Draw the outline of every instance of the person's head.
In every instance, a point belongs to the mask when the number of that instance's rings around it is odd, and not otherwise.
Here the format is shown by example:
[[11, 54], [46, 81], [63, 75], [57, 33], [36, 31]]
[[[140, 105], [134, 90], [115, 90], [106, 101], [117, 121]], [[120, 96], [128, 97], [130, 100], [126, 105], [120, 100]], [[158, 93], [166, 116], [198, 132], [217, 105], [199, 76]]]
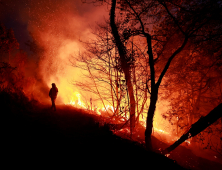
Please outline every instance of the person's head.
[[55, 83], [52, 83], [52, 87], [56, 87]]

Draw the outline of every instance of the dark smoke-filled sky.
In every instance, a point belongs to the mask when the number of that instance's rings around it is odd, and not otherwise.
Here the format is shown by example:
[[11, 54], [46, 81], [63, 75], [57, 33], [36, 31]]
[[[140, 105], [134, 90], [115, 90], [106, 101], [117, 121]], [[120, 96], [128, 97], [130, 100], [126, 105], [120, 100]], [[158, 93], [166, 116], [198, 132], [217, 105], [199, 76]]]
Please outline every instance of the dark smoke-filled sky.
[[[80, 71], [72, 67], [69, 61], [70, 57], [78, 54], [81, 49], [80, 39], [84, 41], [93, 38], [92, 32], [95, 25], [102, 22], [108, 15], [108, 9], [106, 5], [102, 6], [95, 6], [94, 4], [84, 3], [80, 0], [4, 0], [0, 0], [0, 20], [8, 29], [11, 28], [14, 30], [15, 36], [20, 45], [20, 49], [25, 50], [28, 54], [29, 63], [26, 67], [27, 72], [34, 72], [33, 75], [37, 72], [42, 82], [36, 84], [35, 88], [38, 94], [42, 94], [47, 95], [47, 91], [50, 87], [52, 82], [56, 83], [59, 89], [59, 97], [63, 103], [71, 102], [69, 100], [77, 100], [79, 95], [78, 95], [77, 91], [69, 82], [73, 80], [80, 80]], [[27, 41], [31, 41], [34, 39], [36, 43], [44, 49], [44, 53], [39, 56], [30, 52], [29, 47], [25, 44]], [[43, 88], [43, 84], [45, 84]]]
[[96, 21], [100, 21], [104, 19], [104, 15], [107, 15], [107, 10], [103, 7], [97, 7], [92, 4], [82, 3], [81, 0], [19, 0], [21, 1], [13, 0], [0, 0], [0, 18], [7, 28], [11, 28], [14, 30], [16, 38], [18, 39], [21, 48], [27, 50], [28, 48], [24, 43], [31, 39], [29, 33], [36, 34], [36, 32], [40, 33], [49, 32], [53, 34], [67, 38], [72, 40], [81, 37], [84, 33], [88, 31], [89, 27], [94, 25]]

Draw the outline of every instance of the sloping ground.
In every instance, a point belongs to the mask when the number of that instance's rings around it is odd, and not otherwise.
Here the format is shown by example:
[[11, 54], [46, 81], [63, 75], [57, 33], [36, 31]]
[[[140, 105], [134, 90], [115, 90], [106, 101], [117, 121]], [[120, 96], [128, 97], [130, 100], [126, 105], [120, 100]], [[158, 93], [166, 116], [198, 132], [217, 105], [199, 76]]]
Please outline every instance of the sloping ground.
[[[130, 141], [126, 129], [117, 132], [118, 136], [113, 134], [108, 128], [114, 126], [110, 120], [68, 106], [59, 106], [57, 112], [53, 112], [46, 106], [31, 103], [22, 95], [10, 93], [0, 92], [1, 124], [1, 156], [3, 157], [0, 161], [6, 165], [8, 170], [12, 166], [17, 169], [21, 167], [31, 169], [38, 167], [42, 169], [49, 168], [51, 169], [62, 165], [61, 169], [66, 169], [65, 167], [80, 169], [92, 168], [103, 169], [113, 168], [124, 169], [130, 168], [163, 169], [184, 169], [179, 166], [172, 160], [176, 160], [178, 164], [186, 168], [195, 170], [214, 169], [218, 170], [222, 169], [222, 164], [198, 157], [190, 150], [183, 146], [176, 148], [170, 155], [171, 160], [159, 154], [145, 151], [142, 146], [144, 137], [144, 130], [141, 126], [134, 135], [134, 139], [139, 142]], [[153, 137], [153, 143], [158, 153], [158, 148], [166, 148], [168, 145]]]
[[[174, 160], [180, 165], [185, 168], [195, 170], [206, 170], [210, 169], [217, 170], [221, 170], [222, 168], [222, 156], [218, 153], [216, 153], [210, 150], [204, 150], [199, 147], [198, 144], [192, 146], [184, 142], [184, 143], [179, 146], [169, 154], [167, 155], [170, 159]], [[165, 136], [162, 133], [154, 132], [155, 136], [152, 136], [152, 144], [155, 151], [155, 152], [159, 153], [163, 150], [170, 146], [166, 141], [169, 140], [169, 136], [166, 133]], [[145, 128], [141, 127], [134, 135], [134, 140], [139, 141], [137, 142], [142, 143], [144, 142], [144, 138]], [[122, 136], [122, 138], [128, 138], [129, 140], [129, 132], [127, 135], [123, 133], [118, 133], [119, 136]]]
[[48, 106], [40, 106], [29, 109], [17, 106], [12, 106], [13, 102], [11, 105], [0, 105], [5, 110], [1, 112], [2, 118], [1, 117], [3, 127], [1, 135], [1, 153], [4, 158], [2, 162], [6, 164], [8, 168], [13, 166], [32, 169], [36, 167], [47, 168], [51, 169], [59, 166], [72, 168], [79, 169], [93, 168], [102, 169], [114, 168], [121, 169], [133, 168], [160, 169], [166, 168], [175, 169], [183, 169], [171, 160], [159, 154], [145, 151], [139, 144], [117, 136], [112, 133], [106, 125], [101, 126], [98, 117], [67, 106], [59, 106], [56, 112], [51, 111]]
[[[173, 151], [170, 153], [169, 158], [175, 160], [180, 165], [188, 169], [197, 170], [206, 170], [210, 169], [215, 170], [221, 170], [222, 168], [222, 162], [219, 160], [222, 160], [218, 155], [215, 159], [215, 161], [212, 161], [213, 157], [210, 159], [205, 158], [200, 154], [206, 154], [204, 150], [199, 150], [198, 153], [199, 151], [198, 155], [196, 152], [197, 148], [190, 148], [188, 145], [187, 147], [185, 146], [186, 144], [178, 146], [178, 147]], [[160, 148], [164, 149], [168, 147], [169, 145], [157, 139], [154, 139], [154, 141], [156, 149]], [[196, 147], [198, 147], [197, 145]], [[208, 157], [210, 157], [209, 155]]]
[[[192, 146], [185, 143], [183, 143], [174, 150], [168, 155], [166, 156], [171, 159], [175, 161], [181, 166], [187, 169], [198, 170], [210, 170], [208, 169], [217, 170], [221, 170], [222, 168], [222, 156], [212, 151], [211, 152], [206, 150], [200, 149], [199, 148], [198, 143], [196, 146]], [[161, 150], [163, 150], [170, 146], [170, 144], [166, 143], [167, 139], [169, 139], [169, 136], [164, 136], [164, 134], [156, 132], [154, 132], [155, 136], [152, 136], [152, 144], [154, 149], [156, 153], [161, 153]], [[138, 129], [136, 129], [136, 133], [134, 135], [134, 140], [137, 141], [142, 144], [144, 143], [144, 138], [145, 128], [141, 127]], [[130, 139], [130, 135], [128, 131], [126, 131], [122, 130], [116, 133], [117, 134], [123, 138]]]
[[[200, 147], [198, 146], [193, 146], [193, 148], [189, 145], [185, 143], [179, 146], [168, 155], [167, 154], [168, 158], [169, 158], [173, 160], [181, 166], [187, 169], [196, 170], [210, 170], [208, 169], [217, 170], [221, 170], [222, 168], [222, 159], [221, 155], [214, 153], [213, 155], [212, 152], [208, 152], [205, 150], [197, 149]], [[160, 152], [170, 146], [169, 144], [164, 142], [164, 139], [167, 140], [163, 137], [159, 139], [158, 139], [154, 136], [152, 136], [152, 142], [154, 149], [156, 153], [162, 153]], [[144, 128], [140, 128], [134, 135], [134, 140], [144, 145], [144, 134], [145, 130]], [[126, 130], [122, 130], [116, 133], [116, 134], [121, 137], [126, 139], [130, 139], [130, 135], [128, 131]], [[161, 134], [159, 134], [158, 136], [159, 138]], [[155, 132], [153, 133], [157, 133], [159, 132]]]

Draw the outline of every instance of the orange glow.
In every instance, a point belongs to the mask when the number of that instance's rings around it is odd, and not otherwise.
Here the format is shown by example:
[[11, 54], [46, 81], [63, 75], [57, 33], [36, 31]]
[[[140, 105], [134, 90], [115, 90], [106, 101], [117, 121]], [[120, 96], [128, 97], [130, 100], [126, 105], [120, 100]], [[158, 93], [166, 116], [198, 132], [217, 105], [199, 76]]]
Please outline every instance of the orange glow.
[[[77, 61], [73, 61], [73, 56], [76, 57], [85, 50], [83, 46], [78, 40], [86, 41], [90, 39], [94, 39], [96, 37], [91, 33], [92, 31], [90, 25], [94, 25], [96, 20], [97, 21], [103, 20], [107, 15], [109, 18], [108, 11], [103, 6], [93, 7], [86, 6], [91, 10], [84, 10], [80, 15], [76, 4], [79, 5], [80, 1], [74, 3], [68, 0], [51, 2], [41, 0], [36, 3], [31, 4], [31, 10], [23, 11], [23, 15], [28, 17], [28, 31], [32, 33], [33, 38], [36, 42], [43, 50], [41, 54], [33, 54], [35, 55], [39, 55], [38, 68], [37, 70], [40, 81], [36, 81], [32, 88], [35, 93], [33, 93], [35, 98], [40, 101], [49, 102], [48, 92], [51, 87], [51, 83], [55, 83], [58, 88], [58, 96], [56, 102], [58, 104], [64, 104], [94, 111], [99, 115], [112, 116], [115, 110], [110, 101], [104, 101], [104, 105], [94, 94], [88, 92], [82, 91], [73, 85], [75, 80], [76, 81], [84, 82], [83, 74], [88, 74], [88, 71], [83, 71], [78, 68], [72, 66], [70, 60], [75, 63]], [[162, 100], [157, 106], [153, 123], [154, 131], [154, 136], [158, 133], [168, 135], [170, 134], [169, 122], [168, 122], [162, 118], [161, 114], [167, 110], [167, 104], [164, 106]], [[139, 118], [140, 123], [146, 128], [146, 118], [147, 110], [145, 110]], [[129, 119], [129, 114], [121, 114], [126, 117], [121, 118], [122, 121]], [[135, 37], [134, 42], [141, 42], [141, 39]], [[91, 105], [90, 103], [90, 98], [95, 99]], [[149, 99], [146, 104], [149, 105]], [[117, 123], [121, 119], [118, 119]], [[169, 137], [170, 141], [171, 137]]]
[[[72, 66], [70, 60], [75, 63], [77, 61], [73, 61], [73, 56], [76, 57], [85, 50], [79, 40], [86, 41], [90, 39], [94, 39], [96, 37], [91, 33], [92, 31], [90, 25], [94, 25], [96, 21], [102, 20], [106, 17], [109, 17], [109, 13], [104, 6], [88, 6], [85, 4], [90, 10], [85, 10], [80, 15], [77, 6], [80, 5], [80, 1], [74, 2], [67, 0], [61, 2], [57, 1], [52, 3], [47, 1], [40, 0], [38, 3], [31, 3], [29, 7], [33, 10], [23, 11], [23, 16], [28, 16], [28, 28], [37, 44], [45, 50], [40, 54], [36, 54], [40, 59], [38, 62], [38, 75], [42, 81], [36, 82], [33, 88], [35, 92], [34, 94], [38, 101], [51, 102], [47, 94], [51, 87], [51, 83], [55, 83], [58, 88], [58, 96], [56, 102], [58, 104], [64, 104], [95, 111], [97, 114], [101, 115], [112, 116], [116, 109], [111, 105], [112, 101], [106, 101], [102, 104], [101, 100], [93, 94], [79, 90], [75, 87], [73, 82], [76, 81], [84, 82], [83, 74], [88, 74], [88, 71], [83, 71], [78, 68]], [[162, 110], [157, 110], [155, 116], [153, 124], [156, 132], [168, 134], [165, 126], [167, 122], [163, 120], [160, 113], [165, 109], [165, 106], [161, 106]], [[145, 128], [146, 112], [145, 110], [143, 115], [140, 116], [139, 120]], [[124, 120], [129, 118], [129, 114], [126, 114]], [[90, 98], [94, 100], [91, 106], [90, 102]], [[134, 42], [138, 41], [142, 42], [135, 37]], [[46, 85], [43, 93], [42, 86]]]
[[[77, 80], [82, 80], [80, 69], [72, 67], [72, 63], [69, 61], [74, 57], [78, 56], [79, 53], [84, 51], [82, 44], [79, 40], [86, 41], [95, 37], [91, 32], [93, 28], [90, 26], [95, 25], [95, 21], [101, 20], [109, 14], [103, 6], [96, 7], [88, 4], [82, 4], [81, 0], [77, 0], [74, 2], [69, 0], [59, 1], [49, 1], [39, 0], [38, 3], [31, 1], [27, 4], [28, 8], [20, 10], [23, 22], [27, 22], [27, 28], [32, 37], [32, 41], [36, 43], [37, 49], [40, 47], [40, 52], [32, 54], [33, 61], [31, 61], [33, 70], [28, 69], [27, 73], [33, 71], [37, 78], [35, 83], [32, 89], [26, 89], [26, 93], [42, 103], [49, 103], [48, 92], [51, 87], [51, 83], [55, 83], [59, 91], [56, 102], [60, 104], [66, 104], [72, 102], [80, 101], [75, 93], [80, 91], [73, 86], [73, 82]], [[83, 107], [83, 103], [77, 103]], [[81, 8], [81, 12], [80, 14], [79, 8]], [[81, 95], [88, 96], [86, 95], [81, 93]], [[13, 6], [17, 6], [14, 3]]]
[[[72, 88], [67, 88], [67, 91], [65, 92], [67, 96], [63, 98], [65, 100], [63, 100], [66, 105], [72, 105], [72, 106], [90, 110], [90, 106], [86, 104], [82, 100], [81, 94], [79, 92], [75, 91], [74, 92]], [[177, 139], [177, 137], [172, 137], [168, 131], [163, 130], [164, 126], [167, 124], [163, 124], [159, 126], [157, 124], [161, 122], [155, 122], [157, 121], [157, 117], [160, 121], [162, 119], [161, 115], [160, 115], [157, 110], [156, 113], [154, 125], [153, 130], [154, 128], [154, 135], [156, 136], [156, 132], [160, 133], [158, 134], [157, 137], [159, 136], [158, 135], [162, 134], [169, 136], [169, 140], [172, 142], [176, 141]], [[98, 105], [94, 106], [93, 111], [99, 115], [102, 115], [103, 112], [111, 112], [110, 115], [113, 115], [115, 108], [114, 108], [108, 104], [104, 107], [101, 103], [97, 103], [97, 104]], [[146, 126], [146, 118], [139, 117], [141, 118], [139, 120], [141, 125], [145, 128]], [[125, 128], [120, 130], [122, 132], [129, 133], [129, 129], [127, 128]], [[129, 115], [127, 114], [125, 118], [128, 119], [129, 119]], [[191, 142], [187, 141], [185, 141], [189, 144]], [[125, 121], [123, 118], [120, 120]], [[118, 123], [118, 121], [113, 122], [116, 123]], [[161, 128], [162, 126], [163, 128]]]
[[[80, 93], [76, 91], [74, 92], [72, 88], [71, 89], [70, 87], [69, 92], [72, 92], [68, 94], [67, 95], [64, 99], [64, 101], [63, 99], [65, 105], [72, 105], [72, 106], [81, 108], [86, 109], [90, 109], [90, 104], [88, 105], [83, 102], [81, 98], [81, 94]], [[103, 111], [104, 112], [111, 112], [111, 114], [113, 114], [115, 109], [113, 108], [114, 107], [107, 104], [104, 108], [101, 103], [100, 105], [98, 102], [98, 106], [94, 106], [93, 108], [93, 112], [94, 111], [99, 115], [101, 115]], [[68, 100], [65, 100], [66, 99]]]
[[169, 154], [165, 154], [166, 157], [169, 157], [171, 155]]
[[78, 92], [74, 92], [73, 95], [72, 97], [71, 95], [71, 99], [69, 103], [64, 103], [68, 105], [78, 106], [82, 108], [86, 108], [85, 109], [87, 108], [85, 104], [81, 101], [81, 96]]

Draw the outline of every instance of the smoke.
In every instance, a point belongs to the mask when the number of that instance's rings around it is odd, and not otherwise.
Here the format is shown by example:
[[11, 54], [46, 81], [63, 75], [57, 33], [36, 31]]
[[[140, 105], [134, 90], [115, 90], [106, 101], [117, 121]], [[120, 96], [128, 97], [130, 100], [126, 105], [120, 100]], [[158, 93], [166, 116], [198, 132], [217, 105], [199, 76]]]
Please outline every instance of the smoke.
[[[28, 40], [35, 40], [36, 44], [43, 49], [42, 53], [30, 55], [28, 64], [26, 68], [27, 68], [28, 75], [34, 75], [36, 80], [32, 88], [34, 90], [33, 94], [36, 99], [43, 101], [47, 96], [51, 83], [56, 83], [59, 90], [58, 101], [67, 103], [75, 91], [75, 87], [72, 86], [71, 81], [81, 79], [79, 70], [71, 66], [70, 60], [71, 56], [76, 56], [80, 51], [84, 50], [81, 45], [80, 40], [84, 41], [93, 38], [92, 31], [96, 22], [104, 20], [104, 17], [108, 15], [108, 12], [104, 6], [95, 6], [92, 4], [82, 3], [81, 0], [34, 0], [23, 0], [19, 1], [15, 0], [2, 0], [0, 6], [0, 10], [3, 11], [0, 16], [0, 19], [10, 26], [14, 27], [15, 35], [21, 45], [23, 43]], [[19, 32], [18, 25], [27, 25], [22, 31], [25, 32], [21, 38], [21, 28]], [[30, 86], [25, 88], [27, 89], [31, 87]]]
[[[82, 94], [82, 100], [90, 100], [91, 94], [84, 95], [84, 92], [80, 92], [77, 88], [70, 83], [74, 80], [78, 80], [84, 82], [81, 77], [81, 71], [71, 66], [69, 59], [73, 56], [78, 56], [78, 53], [84, 50], [79, 40], [86, 41], [95, 37], [91, 33], [97, 21], [100, 22], [107, 18], [109, 10], [106, 6], [95, 6], [92, 4], [82, 4], [81, 0], [35, 0], [37, 1], [29, 0], [24, 0], [20, 1], [12, 0], [4, 0], [3, 4], [0, 8], [4, 5], [4, 15], [0, 15], [3, 20], [7, 19], [14, 20], [20, 23], [27, 25], [25, 32], [30, 32], [31, 38], [35, 41], [42, 51], [33, 55], [29, 58], [29, 62], [26, 68], [27, 75], [34, 76], [24, 88], [29, 96], [31, 95], [36, 99], [44, 103], [50, 102], [48, 94], [52, 82], [56, 84], [59, 90], [58, 97], [56, 102], [65, 103], [78, 100], [78, 92]], [[160, 114], [156, 114], [155, 118], [155, 122], [159, 122], [163, 119]], [[161, 124], [153, 124], [155, 126], [160, 128]], [[15, 26], [15, 34], [17, 30]], [[93, 106], [94, 106], [96, 101], [94, 101]], [[163, 105], [161, 108], [165, 108]]]

